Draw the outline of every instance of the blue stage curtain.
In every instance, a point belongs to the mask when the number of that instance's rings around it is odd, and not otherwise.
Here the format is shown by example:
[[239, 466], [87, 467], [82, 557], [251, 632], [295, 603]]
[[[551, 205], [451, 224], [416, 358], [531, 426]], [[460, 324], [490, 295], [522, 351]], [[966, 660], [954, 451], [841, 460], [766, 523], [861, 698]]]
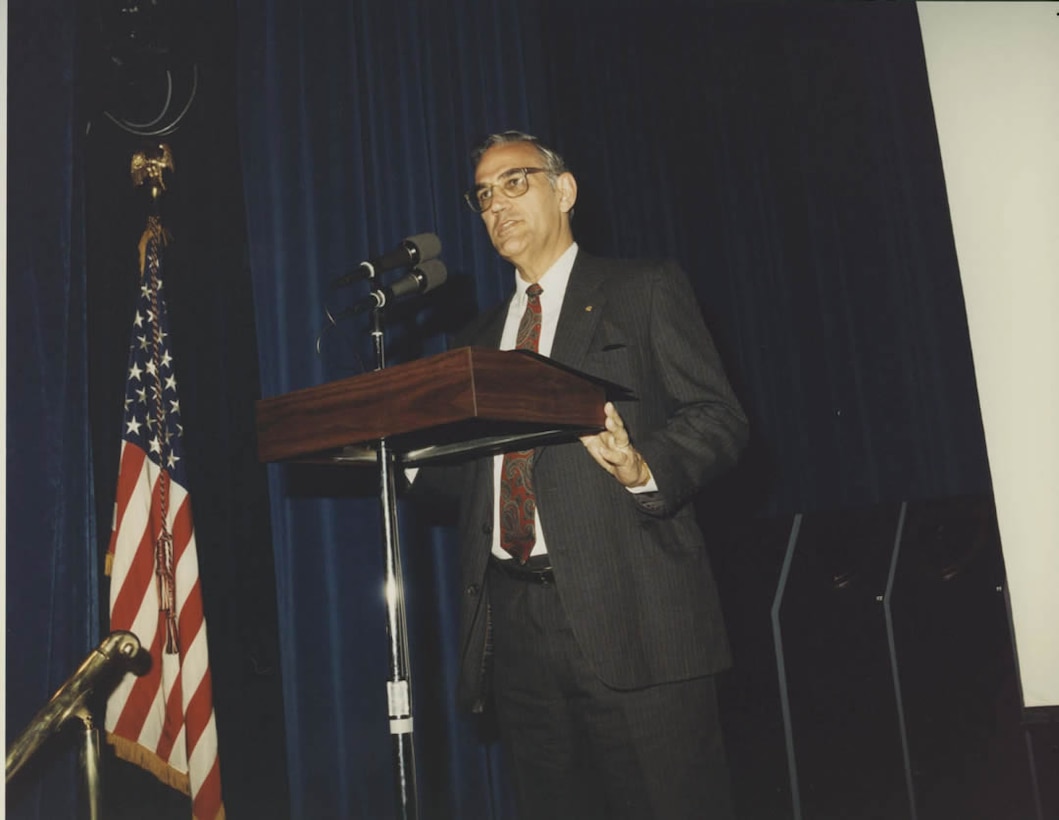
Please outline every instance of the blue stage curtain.
[[[509, 287], [511, 274], [495, 257], [477, 219], [459, 200], [469, 176], [468, 145], [491, 130], [546, 122], [541, 80], [531, 68], [541, 62], [533, 3], [403, 3], [318, 4], [244, 3], [240, 5], [240, 122], [263, 396], [271, 396], [373, 368], [365, 317], [343, 323], [323, 336], [320, 356], [314, 348], [327, 306], [337, 309], [366, 292], [364, 287], [329, 294], [327, 282], [410, 235], [431, 231], [442, 237], [450, 281], [414, 311], [394, 311], [386, 331], [389, 363], [444, 350], [444, 333], [475, 313], [475, 304], [494, 304]], [[383, 553], [374, 477], [357, 470], [316, 470], [274, 467], [270, 474], [292, 811], [294, 818], [391, 816], [394, 792], [386, 705], [387, 645], [382, 587]], [[476, 724], [455, 714], [457, 580], [453, 535], [445, 529], [427, 529], [404, 513], [401, 522], [408, 592], [419, 789], [423, 817], [482, 818], [500, 816], [504, 802], [493, 745], [480, 743]]]
[[583, 245], [619, 255], [675, 254], [689, 271], [738, 393], [751, 416], [752, 443], [738, 474], [726, 479], [751, 497], [751, 510], [781, 513], [990, 491], [990, 486], [962, 295], [915, 4], [791, 4], [787, 6], [632, 0], [546, 0], [550, 114], [581, 184], [574, 230]]
[[[273, 396], [372, 368], [365, 318], [344, 321], [322, 335], [325, 308], [342, 309], [365, 288], [331, 293], [327, 282], [408, 235], [432, 230], [441, 237], [451, 281], [410, 308], [394, 310], [387, 332], [391, 363], [440, 351], [457, 325], [511, 290], [511, 269], [496, 260], [479, 222], [458, 199], [472, 176], [466, 149], [487, 132], [516, 127], [536, 133], [565, 153], [581, 184], [574, 233], [589, 252], [676, 256], [685, 264], [754, 426], [754, 441], [731, 497], [747, 515], [988, 491], [988, 480], [964, 314], [915, 8], [733, 7], [678, 0], [534, 0], [312, 4], [244, 0], [239, 6], [241, 143], [263, 396]], [[384, 685], [387, 674], [381, 533], [372, 477], [350, 469], [272, 467], [270, 478], [293, 817], [386, 817], [392, 810], [392, 777]], [[404, 511], [401, 524], [408, 588], [421, 805], [424, 818], [508, 817], [511, 806], [497, 754], [454, 709], [457, 573], [453, 533]]]
[[[7, 278], [6, 503], [6, 735], [10, 745], [98, 642], [98, 571], [93, 508], [91, 451], [87, 409], [86, 316], [82, 183], [78, 160], [75, 66], [75, 4], [66, 0], [12, 3], [10, 10], [8, 48]], [[83, 809], [78, 762], [79, 736], [76, 731], [53, 736], [7, 789], [7, 818], [77, 817]]]

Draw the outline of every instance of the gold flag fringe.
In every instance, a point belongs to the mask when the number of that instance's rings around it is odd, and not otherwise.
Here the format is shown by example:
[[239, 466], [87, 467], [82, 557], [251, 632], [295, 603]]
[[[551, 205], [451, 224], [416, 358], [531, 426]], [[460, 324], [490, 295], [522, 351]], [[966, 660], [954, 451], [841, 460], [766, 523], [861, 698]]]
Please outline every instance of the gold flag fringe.
[[[140, 767], [154, 775], [164, 784], [181, 792], [190, 797], [190, 784], [188, 775], [181, 773], [165, 762], [157, 755], [140, 745], [125, 738], [108, 733], [107, 740], [114, 749], [116, 756]], [[215, 818], [206, 818], [203, 820], [226, 820], [226, 814], [223, 802]]]
[[107, 740], [114, 749], [116, 755], [122, 759], [139, 766], [157, 777], [161, 782], [190, 796], [190, 786], [188, 774], [179, 772], [154, 753], [142, 746], [128, 739], [108, 733]]

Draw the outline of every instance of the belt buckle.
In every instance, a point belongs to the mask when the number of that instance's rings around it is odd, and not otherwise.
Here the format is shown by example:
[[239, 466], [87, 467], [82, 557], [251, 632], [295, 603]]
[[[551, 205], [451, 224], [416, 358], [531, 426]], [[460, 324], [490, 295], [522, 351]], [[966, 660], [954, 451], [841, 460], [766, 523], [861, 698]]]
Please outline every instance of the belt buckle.
[[554, 575], [553, 570], [550, 566], [542, 569], [535, 569], [519, 564], [516, 559], [501, 559], [493, 557], [493, 561], [499, 569], [511, 578], [526, 583], [532, 583], [537, 585], [544, 586], [554, 583]]

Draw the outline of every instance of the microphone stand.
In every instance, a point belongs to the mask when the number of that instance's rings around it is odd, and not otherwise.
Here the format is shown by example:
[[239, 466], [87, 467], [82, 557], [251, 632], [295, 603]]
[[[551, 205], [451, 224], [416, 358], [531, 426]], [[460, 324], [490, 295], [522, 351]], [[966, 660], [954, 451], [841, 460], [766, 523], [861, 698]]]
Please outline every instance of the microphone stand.
[[[400, 553], [396, 499], [396, 481], [397, 459], [384, 436], [378, 442], [378, 464], [385, 561], [385, 591], [390, 674], [387, 684], [388, 713], [392, 743], [392, 755], [397, 794], [398, 817], [402, 820], [417, 820], [418, 811], [414, 754], [410, 664], [407, 642], [407, 625]], [[375, 357], [375, 370], [385, 369], [385, 358], [382, 307], [377, 305], [371, 311], [372, 328], [371, 333]], [[373, 268], [369, 277], [373, 289], [376, 285], [376, 274]]]
[[100, 763], [101, 757], [100, 735], [88, 701], [93, 694], [102, 694], [112, 688], [115, 681], [104, 681], [102, 674], [118, 664], [130, 662], [142, 649], [137, 637], [131, 632], [118, 630], [110, 634], [85, 659], [76, 671], [38, 712], [24, 731], [9, 747], [6, 759], [6, 781], [9, 782], [36, 753], [50, 736], [62, 729], [67, 722], [75, 719], [81, 721], [83, 745], [79, 756], [84, 771], [89, 820], [101, 820], [103, 793]]

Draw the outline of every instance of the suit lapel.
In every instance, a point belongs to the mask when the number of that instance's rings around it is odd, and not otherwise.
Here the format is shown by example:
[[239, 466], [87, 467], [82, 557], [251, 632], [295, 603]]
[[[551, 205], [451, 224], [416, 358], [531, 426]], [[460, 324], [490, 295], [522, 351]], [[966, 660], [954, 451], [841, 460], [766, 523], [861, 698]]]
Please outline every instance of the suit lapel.
[[[553, 360], [570, 367], [578, 368], [583, 360], [600, 320], [606, 298], [601, 288], [605, 275], [604, 265], [597, 259], [579, 250], [573, 266], [564, 297], [550, 356]], [[469, 339], [470, 344], [498, 348], [513, 295], [495, 308]], [[535, 449], [535, 464], [549, 448], [545, 445]], [[492, 470], [487, 470], [488, 485], [492, 487]]]
[[605, 274], [599, 261], [579, 250], [568, 282], [551, 351], [551, 358], [563, 364], [577, 368], [583, 360], [600, 319], [605, 301], [605, 296], [601, 289]]
[[[568, 282], [552, 346], [550, 358], [569, 367], [579, 368], [599, 323], [606, 298], [601, 288], [605, 275], [603, 267], [599, 261], [579, 250]], [[535, 448], [534, 469], [552, 448], [546, 445]]]
[[[600, 319], [605, 302], [605, 295], [601, 288], [605, 275], [604, 266], [599, 260], [579, 250], [573, 266], [564, 297], [550, 356], [554, 360], [571, 367], [578, 367], [583, 359]], [[494, 308], [469, 339], [470, 344], [493, 347], [499, 347], [512, 296]]]

